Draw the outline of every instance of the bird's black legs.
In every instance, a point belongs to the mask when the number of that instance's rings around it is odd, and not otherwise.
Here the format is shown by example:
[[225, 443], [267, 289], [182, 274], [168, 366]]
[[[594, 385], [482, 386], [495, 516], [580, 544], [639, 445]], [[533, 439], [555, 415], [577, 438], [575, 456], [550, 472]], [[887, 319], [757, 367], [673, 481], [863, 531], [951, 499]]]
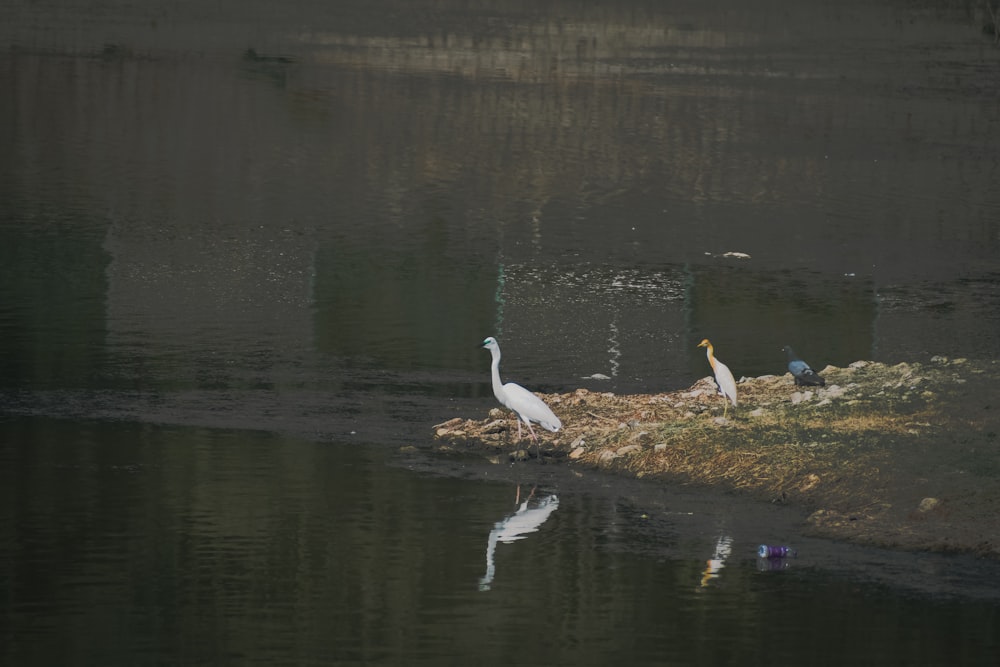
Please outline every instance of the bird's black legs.
[[541, 461], [540, 452], [540, 444], [538, 436], [534, 432], [532, 427], [530, 421], [527, 424], [529, 429], [530, 437], [534, 440], [536, 447], [536, 459]]
[[[536, 446], [536, 457], [539, 461], [541, 460], [540, 451], [540, 441], [537, 435], [534, 431], [530, 421], [526, 422], [529, 432], [529, 436], [534, 442]], [[519, 415], [515, 415], [518, 427], [518, 434], [516, 442], [520, 442], [523, 436], [522, 425], [522, 421]]]

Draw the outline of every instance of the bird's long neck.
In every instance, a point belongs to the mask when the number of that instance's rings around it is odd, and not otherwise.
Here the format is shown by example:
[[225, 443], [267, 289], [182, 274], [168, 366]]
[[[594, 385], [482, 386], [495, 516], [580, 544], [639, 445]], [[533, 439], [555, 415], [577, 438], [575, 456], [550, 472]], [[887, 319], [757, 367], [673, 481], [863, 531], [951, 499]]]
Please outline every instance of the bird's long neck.
[[499, 365], [501, 355], [499, 349], [493, 348], [491, 352], [492, 359], [491, 370], [492, 387], [495, 395], [499, 401], [503, 391], [502, 384], [499, 373]]
[[709, 343], [706, 347], [706, 352], [708, 360], [714, 371], [716, 363], [714, 356], [714, 347]]

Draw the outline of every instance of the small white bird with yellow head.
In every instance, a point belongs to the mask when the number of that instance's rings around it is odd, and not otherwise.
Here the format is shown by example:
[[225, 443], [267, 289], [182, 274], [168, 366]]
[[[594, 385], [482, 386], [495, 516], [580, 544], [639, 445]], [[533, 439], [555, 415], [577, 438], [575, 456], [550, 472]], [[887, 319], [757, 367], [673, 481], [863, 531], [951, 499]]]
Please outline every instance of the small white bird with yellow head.
[[[712, 368], [721, 394], [733, 404], [735, 410], [737, 403], [737, 391], [736, 382], [733, 375], [728, 367], [714, 356], [714, 348], [711, 342], [706, 338], [699, 343], [698, 347], [702, 347], [707, 348], [707, 358]], [[724, 419], [727, 415], [728, 403], [724, 403]]]

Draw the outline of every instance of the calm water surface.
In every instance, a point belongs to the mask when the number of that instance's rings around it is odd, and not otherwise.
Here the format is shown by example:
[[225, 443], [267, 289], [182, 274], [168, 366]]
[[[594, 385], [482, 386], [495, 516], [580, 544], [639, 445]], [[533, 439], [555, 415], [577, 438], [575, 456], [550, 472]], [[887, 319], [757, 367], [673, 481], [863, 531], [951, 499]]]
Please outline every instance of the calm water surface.
[[[492, 470], [503, 478], [491, 483], [476, 463], [455, 460], [450, 474], [427, 475], [419, 458], [388, 456], [384, 448], [309, 441], [263, 432], [113, 422], [17, 418], [0, 421], [4, 595], [3, 655], [7, 664], [246, 664], [435, 664], [473, 660], [487, 664], [605, 664], [627, 654], [631, 663], [774, 664], [824, 655], [829, 664], [951, 664], [960, 655], [972, 665], [996, 652], [998, 592], [988, 580], [998, 569], [969, 559], [890, 554], [813, 540], [799, 541], [800, 557], [771, 569], [753, 556], [761, 533], [783, 538], [793, 522], [784, 509], [747, 509], [742, 502], [668, 489], [646, 489], [612, 480], [586, 488], [560, 470]], [[487, 564], [491, 532], [509, 525], [521, 500], [534, 509], [540, 499], [556, 505], [531, 532], [514, 541], [495, 541]]]
[[[457, 416], [482, 416], [493, 404], [481, 339], [496, 334], [504, 347], [504, 375], [537, 390], [656, 391], [686, 387], [709, 372], [696, 343], [707, 335], [736, 376], [783, 372], [782, 345], [791, 344], [816, 367], [865, 359], [918, 362], [936, 354], [994, 360], [1000, 353], [999, 49], [981, 34], [982, 10], [969, 4], [829, 3], [758, 0], [707, 7], [694, 2], [554, 3], [359, 2], [102, 4], [13, 0], [0, 9], [0, 652], [9, 664], [339, 664], [744, 663], [825, 661], [836, 664], [996, 664], [999, 629], [997, 567], [970, 559], [866, 550], [802, 537], [797, 510], [751, 506], [737, 498], [576, 474], [559, 466], [503, 465], [427, 454], [432, 424]], [[777, 569], [759, 567], [754, 548], [764, 540], [795, 542], [801, 557]], [[997, 487], [986, 469], [963, 480], [965, 493]]]

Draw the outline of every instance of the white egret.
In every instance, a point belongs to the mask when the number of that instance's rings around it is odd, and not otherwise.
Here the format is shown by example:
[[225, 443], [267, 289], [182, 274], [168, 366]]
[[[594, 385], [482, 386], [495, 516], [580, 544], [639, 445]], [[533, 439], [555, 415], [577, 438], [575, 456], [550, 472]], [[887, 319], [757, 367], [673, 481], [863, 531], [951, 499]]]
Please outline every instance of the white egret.
[[[735, 408], [737, 404], [737, 389], [734, 377], [728, 367], [714, 356], [714, 348], [711, 342], [706, 338], [701, 341], [698, 346], [707, 348], [707, 358], [714, 372], [715, 378], [719, 388], [720, 393], [727, 399], [731, 401]], [[724, 403], [724, 419], [727, 415], [728, 403]]]
[[798, 357], [790, 346], [786, 346], [782, 349], [786, 352], [788, 360], [788, 369], [794, 377], [794, 381], [796, 385], [807, 386], [825, 386], [825, 379], [820, 376], [805, 362]]
[[491, 371], [493, 392], [498, 401], [507, 408], [515, 412], [518, 417], [518, 440], [522, 438], [521, 420], [527, 426], [532, 437], [537, 443], [538, 439], [531, 425], [532, 420], [550, 431], [557, 432], [562, 425], [560, 420], [543, 401], [534, 394], [520, 385], [509, 382], [505, 384], [501, 382], [499, 372], [499, 365], [501, 354], [497, 340], [492, 337], [487, 337], [480, 346], [489, 350], [492, 357]]

